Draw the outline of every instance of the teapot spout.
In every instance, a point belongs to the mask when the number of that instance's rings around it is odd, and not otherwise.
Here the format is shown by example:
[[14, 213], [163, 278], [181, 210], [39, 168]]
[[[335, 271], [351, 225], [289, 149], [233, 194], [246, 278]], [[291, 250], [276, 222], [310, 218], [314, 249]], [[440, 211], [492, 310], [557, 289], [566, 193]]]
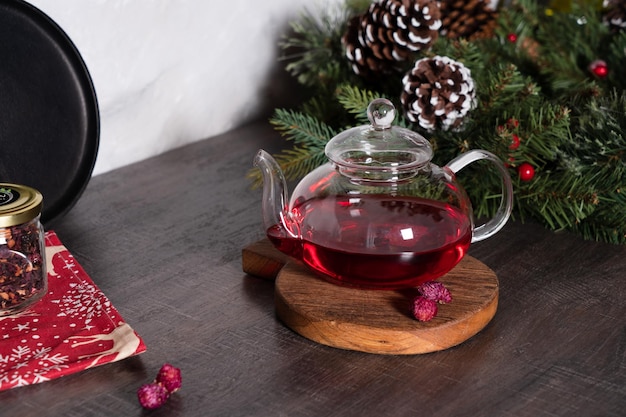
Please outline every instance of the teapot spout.
[[263, 177], [263, 190], [262, 213], [264, 226], [266, 231], [273, 230], [273, 234], [284, 234], [286, 231], [286, 236], [297, 237], [297, 233], [294, 233], [289, 226], [286, 218], [288, 198], [287, 182], [281, 169], [277, 162], [270, 154], [263, 150], [259, 150], [254, 159], [254, 166], [260, 169]]

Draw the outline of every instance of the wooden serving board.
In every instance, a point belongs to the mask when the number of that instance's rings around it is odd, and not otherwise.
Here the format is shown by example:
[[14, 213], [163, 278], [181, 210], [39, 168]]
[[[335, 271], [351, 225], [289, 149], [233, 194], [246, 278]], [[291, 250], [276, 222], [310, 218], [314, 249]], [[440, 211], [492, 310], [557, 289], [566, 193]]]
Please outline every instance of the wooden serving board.
[[276, 250], [268, 240], [262, 240], [242, 249], [242, 270], [248, 274], [268, 279], [275, 279], [275, 306], [278, 318], [297, 333], [313, 341], [333, 347], [378, 354], [419, 354], [443, 350], [459, 344], [474, 336], [488, 324], [496, 313], [498, 302], [498, 279], [493, 271], [475, 258], [466, 255], [452, 271], [439, 279], [450, 290], [453, 300], [450, 304], [439, 305], [438, 315], [429, 322], [420, 322], [413, 318], [410, 311], [410, 302], [417, 293], [415, 288], [400, 290], [368, 290], [345, 287], [330, 283], [322, 279], [303, 265]]

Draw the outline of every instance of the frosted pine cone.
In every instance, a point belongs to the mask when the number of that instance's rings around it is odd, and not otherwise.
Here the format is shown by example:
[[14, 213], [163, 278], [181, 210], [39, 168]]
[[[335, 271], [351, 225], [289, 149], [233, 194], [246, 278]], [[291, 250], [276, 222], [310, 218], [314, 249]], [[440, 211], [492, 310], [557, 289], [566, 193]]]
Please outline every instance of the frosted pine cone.
[[463, 37], [471, 40], [475, 39], [491, 37], [496, 26], [497, 13], [491, 4], [493, 2], [486, 0], [440, 0], [440, 6], [442, 23], [441, 34], [442, 35], [452, 39]]
[[626, 1], [622, 0], [603, 0], [603, 7], [604, 10], [603, 15], [603, 22], [610, 28], [612, 32], [616, 33], [626, 29]]
[[412, 69], [403, 78], [403, 91], [401, 95], [401, 101], [408, 119], [429, 131], [456, 129], [460, 128], [466, 115], [475, 105], [475, 89], [470, 70], [461, 63], [446, 57], [436, 56], [432, 58], [424, 58], [417, 61]]
[[346, 50], [346, 56], [352, 66], [353, 72], [364, 77], [391, 72], [398, 70], [398, 63], [407, 60], [413, 53], [430, 48], [439, 35], [441, 24], [439, 6], [438, 2], [434, 0], [379, 0], [371, 4], [367, 12], [351, 19], [342, 40]]
[[395, 71], [396, 62], [391, 59], [381, 59], [375, 56], [373, 51], [366, 45], [362, 35], [361, 24], [362, 16], [357, 16], [350, 19], [347, 30], [342, 39], [345, 49], [346, 56], [351, 65], [353, 72], [358, 75], [365, 77], [376, 76], [374, 75], [389, 73]]

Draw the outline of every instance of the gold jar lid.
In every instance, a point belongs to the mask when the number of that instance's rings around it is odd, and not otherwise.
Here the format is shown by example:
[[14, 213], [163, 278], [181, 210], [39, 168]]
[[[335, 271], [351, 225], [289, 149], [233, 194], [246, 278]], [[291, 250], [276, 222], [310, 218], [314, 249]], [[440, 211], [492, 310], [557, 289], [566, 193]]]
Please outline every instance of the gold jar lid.
[[22, 224], [30, 221], [37, 217], [41, 212], [43, 204], [43, 197], [40, 192], [30, 187], [22, 185], [7, 183], [0, 183], [0, 227], [8, 227]]

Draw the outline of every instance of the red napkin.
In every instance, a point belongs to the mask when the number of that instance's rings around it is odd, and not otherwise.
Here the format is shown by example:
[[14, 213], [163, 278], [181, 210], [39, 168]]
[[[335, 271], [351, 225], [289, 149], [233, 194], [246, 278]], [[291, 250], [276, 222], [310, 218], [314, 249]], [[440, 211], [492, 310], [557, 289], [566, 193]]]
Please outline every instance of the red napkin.
[[45, 235], [48, 278], [48, 292], [43, 298], [22, 312], [10, 316], [0, 317], [0, 391], [20, 386], [39, 383], [126, 358], [144, 352], [146, 348], [144, 342], [122, 318], [116, 309], [85, 272], [52, 230]]

